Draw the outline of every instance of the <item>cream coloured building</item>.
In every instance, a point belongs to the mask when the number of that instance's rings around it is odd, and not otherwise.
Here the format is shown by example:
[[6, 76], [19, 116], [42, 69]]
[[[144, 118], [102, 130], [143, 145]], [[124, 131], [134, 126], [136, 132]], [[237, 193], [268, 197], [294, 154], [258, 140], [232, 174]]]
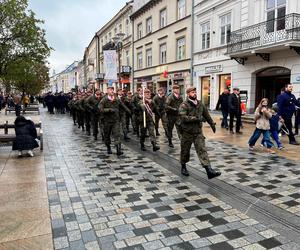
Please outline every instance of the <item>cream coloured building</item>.
[[198, 87], [200, 98], [211, 109], [215, 109], [219, 96], [226, 87], [239, 87], [242, 93], [243, 100], [247, 105], [248, 112], [252, 112], [262, 97], [268, 97], [271, 102], [275, 102], [280, 90], [285, 84], [290, 82], [294, 83], [294, 93], [299, 98], [300, 85], [300, 2], [295, 0], [212, 0], [195, 0], [194, 23], [194, 85]]
[[133, 25], [133, 60], [134, 70], [133, 74], [134, 80], [134, 89], [141, 86], [143, 83], [147, 83], [147, 87], [154, 92], [160, 87], [165, 88], [168, 92], [171, 88], [172, 84], [180, 84], [182, 94], [188, 85], [190, 85], [191, 51], [191, 22], [192, 0], [136, 0], [134, 4], [135, 9], [131, 17]]
[[95, 86], [95, 88], [99, 88], [99, 84], [97, 82], [96, 78], [98, 70], [98, 62], [97, 58], [98, 44], [98, 39], [96, 35], [95, 35], [90, 42], [87, 48], [85, 49], [83, 61], [84, 67], [84, 75], [85, 73], [84, 79], [85, 83], [83, 84], [84, 88], [88, 88], [93, 89]]
[[107, 80], [105, 80], [105, 70], [104, 63], [103, 50], [112, 49], [116, 49], [118, 54], [117, 66], [118, 78], [118, 82], [114, 83], [116, 87], [120, 87], [128, 89], [132, 89], [132, 80], [131, 75], [132, 67], [132, 29], [131, 25], [130, 16], [132, 13], [132, 1], [128, 1], [125, 5], [117, 14], [96, 33], [96, 37], [98, 38], [99, 48], [98, 58], [99, 68], [97, 78], [100, 84], [100, 88], [102, 91], [106, 91], [107, 85]]

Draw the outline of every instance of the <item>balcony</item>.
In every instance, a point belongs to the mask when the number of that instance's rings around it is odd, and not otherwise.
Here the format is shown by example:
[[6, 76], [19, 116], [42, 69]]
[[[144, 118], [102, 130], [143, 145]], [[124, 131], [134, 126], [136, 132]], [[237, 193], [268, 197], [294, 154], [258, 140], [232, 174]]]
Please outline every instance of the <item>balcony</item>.
[[[280, 50], [287, 47], [293, 48], [298, 53], [300, 53], [300, 14], [293, 13], [276, 19], [270, 20], [250, 26], [244, 28], [230, 33], [230, 41], [227, 46], [227, 54], [233, 58], [236, 57], [244, 57], [251, 54], [256, 53], [260, 55], [266, 55], [271, 52], [276, 50]], [[268, 58], [262, 58], [267, 60]]]

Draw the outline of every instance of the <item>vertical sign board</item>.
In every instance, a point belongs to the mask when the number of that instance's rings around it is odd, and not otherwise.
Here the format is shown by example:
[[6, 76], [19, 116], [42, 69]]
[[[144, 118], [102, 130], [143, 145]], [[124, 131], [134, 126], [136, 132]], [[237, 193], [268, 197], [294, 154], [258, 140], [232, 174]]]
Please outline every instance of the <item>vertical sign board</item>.
[[115, 50], [107, 50], [103, 51], [104, 57], [105, 80], [111, 80], [116, 81], [118, 80], [117, 71], [117, 54]]

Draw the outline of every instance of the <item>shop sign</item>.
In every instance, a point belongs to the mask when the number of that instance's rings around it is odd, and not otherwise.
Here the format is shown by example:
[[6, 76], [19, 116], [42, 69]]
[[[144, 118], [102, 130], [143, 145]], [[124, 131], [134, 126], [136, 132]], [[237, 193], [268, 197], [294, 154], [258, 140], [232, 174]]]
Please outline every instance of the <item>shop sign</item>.
[[156, 73], [159, 74], [164, 73], [162, 72], [168, 71], [168, 66], [166, 65], [164, 66], [160, 66], [156, 67]]
[[296, 75], [295, 74], [293, 83], [300, 83], [300, 75]]
[[221, 72], [223, 71], [223, 65], [215, 65], [213, 66], [205, 67], [205, 74], [209, 74]]
[[183, 73], [174, 73], [173, 76], [174, 79], [180, 79], [184, 78]]

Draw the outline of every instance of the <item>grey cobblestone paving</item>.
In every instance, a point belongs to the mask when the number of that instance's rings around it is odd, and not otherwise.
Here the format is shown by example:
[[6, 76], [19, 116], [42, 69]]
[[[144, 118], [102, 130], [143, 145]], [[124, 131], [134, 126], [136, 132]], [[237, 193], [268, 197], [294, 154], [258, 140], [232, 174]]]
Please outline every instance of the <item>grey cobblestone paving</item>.
[[[182, 183], [181, 178], [139, 153], [125, 148], [125, 155], [119, 158], [115, 155], [107, 156], [106, 151], [101, 142], [95, 142], [74, 127], [67, 116], [52, 116], [44, 115], [45, 151], [45, 161], [49, 200], [55, 249], [114, 249], [287, 249], [292, 249], [295, 244], [259, 222], [215, 197], [198, 188], [190, 183]], [[229, 157], [222, 171], [233, 175], [229, 181], [237, 181], [232, 173], [234, 170], [233, 163], [228, 163], [233, 159]], [[223, 152], [223, 157], [231, 156], [237, 150], [227, 147], [228, 153]], [[216, 148], [220, 143], [211, 141], [209, 144]], [[179, 150], [175, 150], [170, 153], [177, 157]], [[239, 175], [239, 180], [247, 177]], [[293, 165], [288, 167], [293, 170]]]

